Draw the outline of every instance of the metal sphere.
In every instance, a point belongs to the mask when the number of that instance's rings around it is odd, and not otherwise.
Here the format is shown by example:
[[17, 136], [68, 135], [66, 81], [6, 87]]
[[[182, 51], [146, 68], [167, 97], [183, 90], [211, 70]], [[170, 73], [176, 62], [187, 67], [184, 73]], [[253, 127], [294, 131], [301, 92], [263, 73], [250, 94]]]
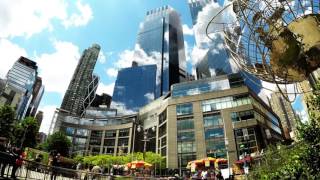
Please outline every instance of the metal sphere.
[[300, 82], [306, 79], [310, 73], [320, 67], [320, 2], [315, 0], [234, 0], [229, 5], [233, 10], [238, 20], [230, 26], [230, 24], [224, 29], [227, 49], [228, 48], [231, 56], [240, 68], [250, 73], [255, 75], [262, 80], [279, 84], [284, 84]]

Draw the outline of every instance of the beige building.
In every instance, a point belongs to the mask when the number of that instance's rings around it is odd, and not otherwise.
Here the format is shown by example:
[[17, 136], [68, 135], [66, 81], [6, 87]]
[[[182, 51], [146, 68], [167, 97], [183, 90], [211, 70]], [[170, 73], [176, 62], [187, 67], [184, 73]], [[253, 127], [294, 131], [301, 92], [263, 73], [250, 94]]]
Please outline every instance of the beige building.
[[176, 84], [172, 86], [171, 96], [165, 96], [155, 101], [140, 109], [139, 114], [139, 119], [147, 130], [155, 126], [157, 130], [153, 135], [148, 135], [149, 142], [156, 145], [146, 149], [148, 150], [155, 151], [166, 157], [167, 167], [176, 169], [186, 167], [187, 162], [193, 160], [208, 157], [229, 157], [231, 164], [246, 154], [255, 156], [269, 144], [275, 143], [283, 140], [282, 129], [279, 119], [266, 104], [241, 82], [232, 82], [228, 76], [221, 76], [214, 78]]
[[64, 132], [71, 141], [72, 143], [71, 153], [74, 154], [93, 155], [100, 154], [121, 155], [125, 153], [130, 153], [133, 148], [133, 141], [135, 133], [132, 130], [136, 128], [134, 123], [137, 118], [136, 115], [122, 116], [116, 116], [100, 118], [95, 118], [91, 116], [87, 117], [78, 117], [58, 109], [56, 112], [56, 116], [54, 122], [55, 126], [53, 132], [60, 131]]
[[284, 98], [280, 92], [275, 92], [271, 94], [271, 97], [269, 101], [272, 109], [278, 116], [280, 118], [284, 133], [285, 138], [288, 139], [294, 139], [295, 137], [295, 135], [297, 120], [290, 102], [289, 102]]

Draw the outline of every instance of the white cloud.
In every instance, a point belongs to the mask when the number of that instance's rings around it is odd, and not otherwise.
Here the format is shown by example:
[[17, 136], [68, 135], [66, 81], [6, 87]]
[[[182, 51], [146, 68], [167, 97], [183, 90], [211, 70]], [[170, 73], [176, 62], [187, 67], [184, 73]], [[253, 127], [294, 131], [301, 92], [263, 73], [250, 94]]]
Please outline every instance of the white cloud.
[[107, 75], [109, 75], [111, 77], [117, 77], [118, 72], [119, 71], [114, 68], [109, 68], [107, 69], [106, 70]]
[[10, 68], [12, 68], [12, 67], [14, 63], [20, 56], [24, 56], [27, 57], [27, 55], [26, 50], [17, 45], [6, 39], [0, 39], [0, 51], [1, 57], [0, 74], [0, 78], [5, 78], [6, 75]]
[[192, 65], [195, 65], [196, 64], [205, 57], [208, 51], [208, 49], [204, 49], [197, 46], [194, 46], [191, 53], [191, 58], [192, 62], [191, 60]]
[[106, 93], [110, 95], [111, 97], [113, 94], [113, 92], [115, 83], [107, 84], [107, 85], [101, 82], [100, 82], [97, 89], [96, 93], [101, 95], [102, 93]]
[[299, 109], [301, 110], [296, 110], [297, 115], [300, 117], [302, 122], [305, 123], [309, 121], [309, 116], [306, 110], [304, 109]]
[[236, 15], [233, 10], [233, 7], [231, 6], [224, 10], [220, 15], [217, 16], [216, 17], [217, 13], [223, 9], [224, 8], [217, 3], [213, 2], [208, 4], [198, 13], [197, 22], [194, 26], [194, 28], [195, 38], [198, 45], [203, 45], [212, 43], [212, 41], [208, 38], [206, 34], [206, 30], [207, 26], [212, 19], [212, 17], [216, 16], [212, 23], [212, 24], [209, 25], [208, 30], [209, 35], [211, 36], [215, 33], [223, 31], [224, 27], [225, 26], [221, 23], [230, 24], [236, 21]]
[[106, 57], [103, 52], [103, 51], [100, 50], [98, 58], [98, 62], [101, 62], [99, 63], [104, 64], [106, 61]]
[[85, 25], [93, 18], [92, 11], [89, 5], [87, 4], [82, 4], [81, 1], [77, 1], [76, 6], [79, 12], [80, 13], [73, 13], [70, 17], [70, 18], [64, 20], [63, 24], [67, 27], [71, 26], [75, 26], [76, 27]]
[[46, 87], [46, 91], [51, 92], [59, 92], [62, 96], [65, 92], [69, 84], [75, 69], [77, 65], [78, 60], [80, 56], [79, 48], [75, 45], [70, 42], [54, 41], [53, 44], [56, 51], [50, 54], [42, 54], [38, 57], [35, 58], [37, 62], [40, 70], [39, 76], [41, 76]]
[[[265, 81], [261, 81], [262, 87], [262, 88], [258, 95], [264, 98], [265, 96], [269, 98], [270, 98], [272, 93], [276, 92], [280, 91], [279, 90], [276, 84], [267, 82]], [[295, 93], [301, 93], [296, 89], [294, 84], [282, 85], [280, 84], [279, 86], [284, 94], [287, 95], [288, 95], [290, 101], [292, 101], [296, 99], [294, 92]]]
[[148, 93], [143, 96], [149, 101], [147, 102], [150, 102], [154, 100], [154, 93]]
[[42, 111], [43, 111], [43, 119], [40, 127], [39, 132], [43, 132], [47, 134], [49, 133], [49, 130], [53, 116], [55, 109], [56, 111], [56, 106], [54, 105], [45, 105], [47, 106], [40, 107], [39, 110]]
[[148, 54], [137, 44], [136, 43], [134, 50], [125, 50], [119, 54], [119, 59], [116, 61], [115, 66], [119, 68], [123, 68], [130, 67], [132, 64], [132, 60], [136, 61], [139, 65], [143, 65], [156, 64], [160, 62], [159, 59], [161, 59], [161, 53], [155, 51]]
[[137, 113], [137, 112], [131, 109], [128, 109], [124, 103], [116, 102], [112, 101], [111, 104], [111, 108], [117, 109], [117, 110], [118, 115], [128, 115]]
[[184, 23], [182, 27], [183, 29], [183, 34], [186, 35], [193, 35], [194, 34], [193, 29], [188, 27], [189, 26], [185, 24]]
[[86, 4], [82, 4], [81, 1], [77, 1], [76, 6], [79, 12], [71, 15], [71, 16], [67, 13], [70, 8], [67, 6], [73, 1], [61, 0], [33, 0], [32, 2], [28, 0], [18, 0], [14, 1], [10, 0], [2, 0], [0, 3], [0, 37], [7, 37], [24, 36], [29, 37], [34, 34], [39, 33], [46, 29], [51, 30], [53, 29], [52, 20], [60, 20], [66, 27], [73, 26], [79, 26], [86, 25], [92, 17], [91, 8]]

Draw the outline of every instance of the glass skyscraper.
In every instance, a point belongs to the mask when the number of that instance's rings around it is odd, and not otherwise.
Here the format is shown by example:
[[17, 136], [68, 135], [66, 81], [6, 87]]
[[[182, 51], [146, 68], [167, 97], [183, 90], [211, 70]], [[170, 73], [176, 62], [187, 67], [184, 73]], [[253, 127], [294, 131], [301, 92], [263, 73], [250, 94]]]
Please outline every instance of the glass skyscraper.
[[[42, 97], [43, 89], [42, 83], [39, 85], [37, 82], [38, 76], [38, 67], [36, 62], [24, 57], [20, 57], [14, 64], [12, 68], [8, 72], [6, 77], [7, 79], [5, 88], [1, 95], [0, 100], [0, 104], [5, 104], [10, 105], [16, 108], [16, 119], [23, 119], [27, 113], [27, 110], [32, 107], [36, 109], [39, 104]], [[42, 92], [38, 93], [41, 88]], [[33, 101], [33, 100], [37, 99], [37, 102]]]
[[174, 9], [168, 6], [164, 6], [147, 12], [147, 14], [139, 29], [132, 67], [122, 69], [118, 72], [118, 76], [115, 84], [112, 102], [112, 107], [118, 109], [119, 113], [124, 112], [137, 112], [141, 107], [158, 98], [168, 93], [172, 85], [192, 78], [186, 71], [186, 62], [182, 27], [179, 15]]
[[[168, 6], [164, 6], [147, 12], [145, 19], [140, 28], [137, 39], [137, 46], [147, 54], [154, 62], [150, 63], [157, 65], [155, 97], [155, 99], [167, 93], [170, 89], [170, 85], [183, 81], [184, 77], [183, 72], [186, 72], [186, 65], [184, 45], [184, 41], [183, 36], [182, 27], [179, 15], [174, 9]], [[136, 52], [134, 58], [135, 61], [139, 62], [139, 53], [141, 52]], [[147, 62], [141, 62], [142, 65]]]
[[83, 115], [84, 109], [90, 105], [90, 100], [94, 100], [94, 96], [98, 83], [98, 77], [92, 74], [100, 51], [100, 46], [96, 44], [89, 48], [84, 51], [79, 61], [64, 97], [62, 102], [61, 109], [68, 111], [71, 114], [79, 115]]
[[156, 80], [156, 76], [157, 66], [155, 65], [144, 65], [142, 66], [135, 66], [119, 70], [118, 73], [117, 79], [115, 83], [114, 91], [112, 99], [112, 107], [117, 109], [121, 113], [127, 113], [138, 112], [139, 108], [147, 104], [151, 101], [155, 99]]
[[[207, 27], [200, 24], [204, 22], [198, 22], [198, 17], [200, 13], [208, 13], [203, 9], [208, 8], [205, 10], [211, 12], [209, 8], [215, 8], [218, 12], [217, 6], [213, 6], [213, 3], [217, 3], [222, 9], [222, 7], [225, 1], [221, 0], [189, 0], [189, 6], [193, 24], [195, 28], [200, 28], [196, 34], [195, 32], [196, 39], [196, 43], [199, 48], [207, 51], [206, 55], [196, 64], [196, 74], [198, 79], [217, 76], [220, 75], [236, 73], [241, 72], [242, 75], [247, 86], [249, 86], [255, 93], [259, 93], [261, 89], [261, 81], [252, 75], [240, 70], [232, 61], [228, 54], [228, 51], [225, 47], [224, 37], [222, 32], [213, 33], [209, 36], [213, 38], [213, 41], [206, 37], [208, 39], [204, 39], [206, 31], [205, 29], [201, 29], [201, 27]], [[204, 20], [200, 20], [209, 23], [210, 19]], [[209, 26], [215, 26], [213, 23]]]

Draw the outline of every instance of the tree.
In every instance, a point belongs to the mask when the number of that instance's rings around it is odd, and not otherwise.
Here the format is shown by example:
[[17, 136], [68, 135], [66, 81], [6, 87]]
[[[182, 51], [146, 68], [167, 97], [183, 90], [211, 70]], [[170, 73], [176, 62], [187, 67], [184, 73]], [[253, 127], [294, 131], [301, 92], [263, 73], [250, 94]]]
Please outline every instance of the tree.
[[53, 134], [48, 136], [46, 142], [41, 145], [43, 149], [49, 152], [56, 150], [59, 153], [63, 156], [68, 156], [69, 154], [69, 150], [72, 144], [71, 142], [63, 132], [56, 132]]
[[15, 113], [12, 107], [11, 106], [5, 105], [0, 107], [0, 135], [1, 137], [5, 137], [11, 140], [12, 136], [13, 138], [13, 133], [12, 133], [14, 126], [15, 118], [14, 120], [15, 114]]
[[36, 119], [32, 117], [27, 117], [20, 123], [16, 123], [14, 127], [14, 132], [15, 136], [13, 139], [14, 144], [19, 147], [21, 146], [22, 148], [29, 147], [33, 148], [34, 147], [37, 145], [37, 138], [39, 127], [39, 125]]
[[298, 136], [299, 142], [289, 147], [279, 146], [279, 148], [275, 147], [268, 147], [268, 149], [263, 157], [263, 161], [261, 166], [256, 166], [250, 176], [251, 179], [316, 179], [320, 179], [320, 150], [319, 152], [320, 144], [320, 112], [319, 114], [320, 106], [320, 94], [315, 93], [315, 95], [311, 96], [308, 102], [309, 112], [310, 118], [309, 122], [305, 123], [299, 123], [297, 127], [298, 131]]

